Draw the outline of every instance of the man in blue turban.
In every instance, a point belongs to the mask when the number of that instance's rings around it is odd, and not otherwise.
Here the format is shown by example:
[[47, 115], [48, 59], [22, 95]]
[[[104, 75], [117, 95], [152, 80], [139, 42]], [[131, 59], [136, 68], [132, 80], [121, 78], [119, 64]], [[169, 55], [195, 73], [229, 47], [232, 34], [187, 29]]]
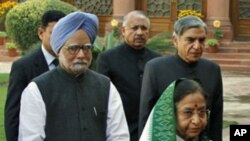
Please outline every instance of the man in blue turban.
[[56, 24], [55, 28], [52, 33], [51, 38], [51, 43], [53, 50], [56, 54], [58, 53], [60, 49], [63, 45], [77, 30], [81, 29], [85, 31], [86, 32], [91, 43], [93, 43], [96, 37], [98, 28], [98, 19], [95, 15], [87, 13], [83, 13], [75, 12], [68, 15], [68, 16], [62, 19]]
[[21, 102], [19, 133], [19, 140], [28, 141], [34, 140], [39, 141], [61, 141], [86, 141], [129, 141], [129, 134], [126, 120], [121, 100], [118, 92], [115, 87], [108, 78], [102, 75], [88, 69], [92, 59], [92, 45], [96, 36], [98, 28], [98, 20], [96, 16], [92, 14], [79, 12], [75, 12], [70, 14], [58, 21], [53, 30], [51, 36], [51, 45], [53, 50], [58, 57], [59, 61], [59, 66], [55, 69], [36, 78], [26, 87], [22, 95]]

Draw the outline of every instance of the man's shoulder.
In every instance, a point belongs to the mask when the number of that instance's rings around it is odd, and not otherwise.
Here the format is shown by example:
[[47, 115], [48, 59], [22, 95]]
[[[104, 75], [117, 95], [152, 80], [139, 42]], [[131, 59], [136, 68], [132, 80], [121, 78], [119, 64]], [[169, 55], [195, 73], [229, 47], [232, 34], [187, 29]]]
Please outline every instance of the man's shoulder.
[[47, 71], [46, 71], [43, 73], [35, 77], [36, 78], [46, 78], [47, 76], [48, 81], [50, 81], [52, 77], [58, 77], [55, 75], [59, 74], [56, 67], [55, 69], [54, 67], [54, 69]]
[[122, 53], [121, 48], [121, 46], [116, 46], [118, 47], [114, 47], [110, 49], [108, 49], [102, 52], [98, 55], [97, 63], [98, 61], [98, 60], [103, 59], [101, 60], [112, 61], [115, 60], [112, 58], [118, 58], [120, 57]]
[[149, 54], [154, 57], [160, 57], [161, 55], [161, 54], [151, 49], [147, 48], [145, 48], [148, 53]]
[[162, 56], [155, 58], [149, 61], [148, 63], [154, 65], [160, 65], [172, 62], [173, 60], [174, 62], [174, 56]]
[[41, 50], [37, 49], [39, 50], [35, 50], [35, 51], [28, 54], [22, 57], [14, 62], [13, 65], [29, 65], [33, 62], [37, 62], [38, 59], [42, 57], [44, 58], [43, 54], [42, 54]]
[[121, 45], [114, 47], [110, 49], [108, 49], [102, 52], [101, 54], [106, 55], [110, 55], [118, 53], [121, 49]]
[[201, 65], [212, 67], [218, 67], [220, 66], [216, 63], [212, 61], [205, 58], [201, 58], [199, 61]]
[[110, 79], [106, 76], [102, 74], [92, 70], [88, 69], [87, 73], [89, 73], [87, 74], [93, 77], [100, 78], [98, 79], [103, 79], [107, 81], [110, 81]]

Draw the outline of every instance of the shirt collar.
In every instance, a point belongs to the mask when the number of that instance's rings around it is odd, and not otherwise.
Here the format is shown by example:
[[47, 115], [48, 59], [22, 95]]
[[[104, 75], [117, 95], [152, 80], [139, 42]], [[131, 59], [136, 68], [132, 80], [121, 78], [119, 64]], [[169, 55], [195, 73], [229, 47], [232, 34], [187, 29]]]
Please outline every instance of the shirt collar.
[[177, 53], [176, 55], [175, 55], [179, 63], [180, 62], [183, 66], [191, 68], [196, 67], [199, 61], [199, 60], [195, 62], [189, 63], [188, 63], [181, 58]]
[[41, 48], [42, 48], [43, 55], [44, 53], [45, 59], [46, 61], [48, 66], [52, 64], [52, 61], [56, 58], [48, 52], [42, 44]]
[[140, 55], [139, 54], [143, 55], [145, 51], [145, 47], [138, 49], [136, 49], [132, 47], [128, 44], [125, 42], [124, 43], [125, 50], [129, 51], [131, 53], [136, 54]]

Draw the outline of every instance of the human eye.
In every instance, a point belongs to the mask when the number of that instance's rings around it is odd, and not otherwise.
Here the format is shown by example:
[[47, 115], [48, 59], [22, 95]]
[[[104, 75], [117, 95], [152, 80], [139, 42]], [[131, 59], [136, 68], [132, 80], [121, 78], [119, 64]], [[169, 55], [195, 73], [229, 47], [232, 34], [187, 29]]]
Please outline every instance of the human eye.
[[207, 38], [200, 38], [199, 41], [200, 43], [204, 43], [206, 39]]
[[138, 26], [135, 26], [131, 27], [132, 30], [135, 31], [139, 28]]
[[144, 31], [149, 29], [145, 26], [141, 26], [141, 29]]
[[199, 116], [201, 117], [205, 117], [207, 113], [207, 110], [206, 109], [202, 109], [198, 111]]
[[191, 43], [195, 41], [195, 38], [189, 37], [188, 36], [187, 40], [190, 44]]
[[91, 44], [87, 44], [83, 45], [83, 46], [85, 50], [89, 50], [93, 48], [93, 45]]
[[193, 111], [191, 110], [185, 110], [182, 112], [184, 117], [186, 118], [190, 118], [193, 114]]
[[79, 49], [79, 45], [70, 45], [66, 47], [69, 49], [67, 50], [77, 50], [78, 47]]
[[80, 47], [80, 45], [74, 44], [75, 45], [71, 45], [67, 46], [67, 48], [69, 52], [74, 54]]

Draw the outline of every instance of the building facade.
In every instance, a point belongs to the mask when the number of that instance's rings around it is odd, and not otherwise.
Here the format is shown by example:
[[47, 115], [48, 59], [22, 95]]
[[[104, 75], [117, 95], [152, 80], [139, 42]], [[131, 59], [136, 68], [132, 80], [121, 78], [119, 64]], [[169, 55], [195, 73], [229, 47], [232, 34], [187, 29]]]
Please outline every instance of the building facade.
[[142, 10], [150, 17], [151, 21], [151, 36], [164, 31], [172, 32], [173, 24], [177, 18], [178, 12], [179, 10], [190, 9], [196, 10], [201, 12], [205, 16], [203, 20], [211, 27], [214, 20], [220, 20], [222, 23], [222, 28], [225, 34], [224, 33], [223, 41], [228, 42], [235, 40], [250, 40], [250, 0], [156, 0], [158, 1], [152, 0], [63, 0], [74, 5], [80, 9], [84, 11], [94, 13], [98, 15], [100, 22], [100, 32], [101, 34], [105, 32], [105, 28], [111, 19], [115, 18], [121, 21], [122, 17], [127, 13], [132, 10]]
[[[99, 32], [102, 36], [109, 26], [108, 26], [111, 19], [115, 18], [121, 22], [123, 16], [127, 13], [132, 10], [141, 10], [145, 12], [150, 18], [151, 22], [151, 27], [150, 32], [152, 36], [158, 33], [166, 31], [167, 32], [172, 32], [172, 28], [174, 23], [177, 18], [178, 12], [180, 10], [190, 9], [199, 11], [205, 16], [203, 20], [207, 23], [210, 28], [212, 28], [212, 22], [215, 20], [220, 20], [222, 23], [222, 28], [225, 32], [223, 39], [224, 42], [230, 42], [234, 40], [250, 41], [250, 0], [156, 0], [158, 1], [152, 0], [62, 0], [75, 6], [83, 11], [90, 12], [98, 15], [100, 22], [100, 30]], [[15, 1], [22, 2], [26, 0], [17, 0]], [[0, 0], [1, 3], [8, 0]]]

